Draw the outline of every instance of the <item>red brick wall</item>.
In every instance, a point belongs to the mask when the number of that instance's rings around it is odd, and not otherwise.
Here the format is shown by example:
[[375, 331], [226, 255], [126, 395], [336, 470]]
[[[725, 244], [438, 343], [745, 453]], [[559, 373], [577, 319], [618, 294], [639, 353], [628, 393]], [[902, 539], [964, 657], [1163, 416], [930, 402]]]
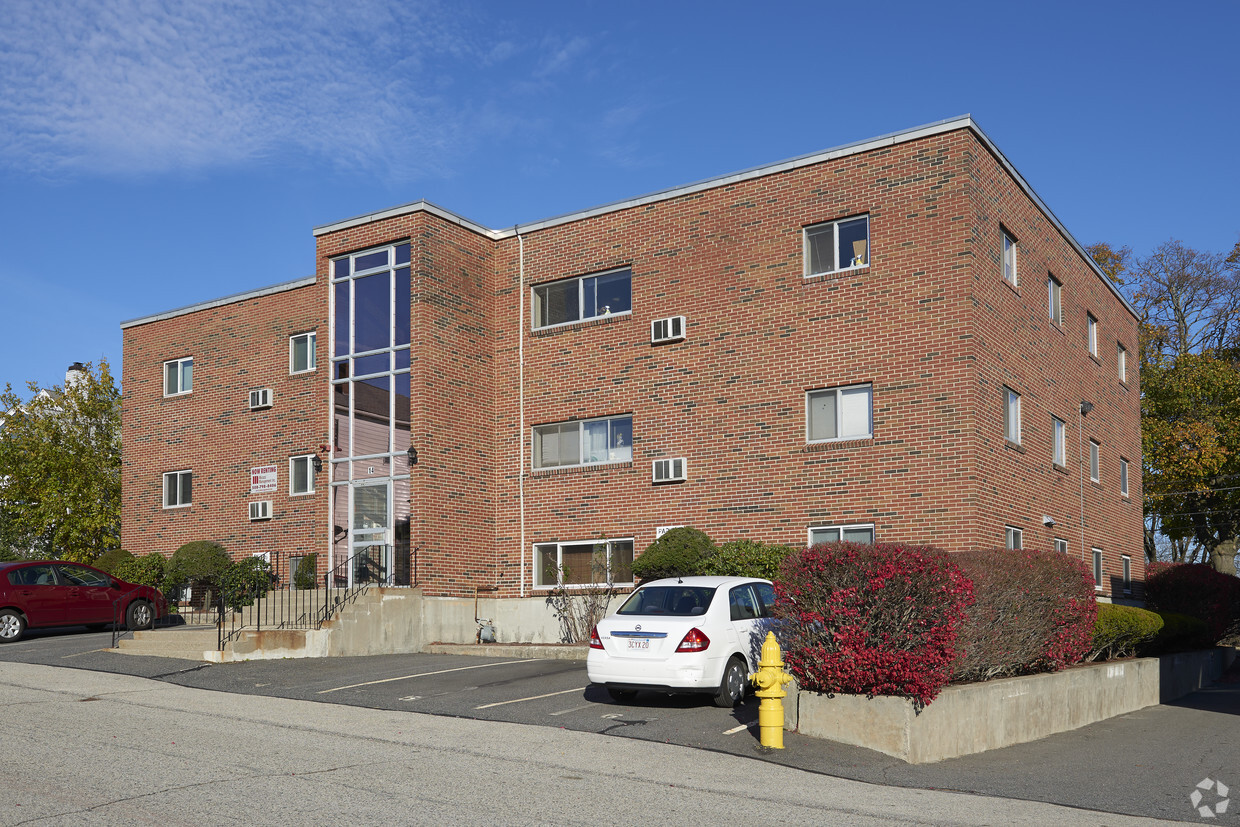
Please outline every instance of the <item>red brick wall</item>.
[[[124, 329], [122, 427], [122, 546], [136, 555], [157, 552], [168, 555], [185, 543], [197, 540], [217, 540], [236, 558], [259, 552], [275, 552], [279, 558], [325, 551], [327, 473], [317, 474], [315, 494], [289, 496], [288, 457], [317, 451], [327, 440], [326, 294], [321, 283]], [[289, 336], [317, 330], [318, 370], [293, 376], [289, 374]], [[193, 469], [193, 504], [184, 508], [163, 509], [162, 473], [184, 469]], [[193, 390], [189, 395], [163, 396], [163, 361], [193, 356]], [[277, 465], [279, 489], [272, 493], [250, 494], [250, 468]], [[254, 388], [272, 388], [273, 407], [251, 412], [247, 393]], [[249, 522], [248, 502], [271, 499], [272, 520]]]

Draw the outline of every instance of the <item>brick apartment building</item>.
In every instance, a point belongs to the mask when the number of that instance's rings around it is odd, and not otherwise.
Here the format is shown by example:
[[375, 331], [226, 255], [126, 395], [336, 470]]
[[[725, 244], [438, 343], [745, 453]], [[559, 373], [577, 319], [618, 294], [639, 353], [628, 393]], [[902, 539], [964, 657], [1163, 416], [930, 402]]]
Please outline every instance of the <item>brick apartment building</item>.
[[500, 597], [542, 597], [550, 584], [591, 580], [591, 559], [602, 559], [622, 583], [632, 559], [666, 526], [695, 525], [720, 542], [741, 537], [796, 545], [835, 539], [917, 542], [955, 550], [1016, 545], [1059, 550], [1093, 564], [1101, 597], [1121, 599], [1143, 579], [1137, 320], [1130, 307], [972, 118], [963, 117], [527, 225], [494, 231], [422, 201], [318, 227], [314, 276], [123, 323], [123, 546], [134, 553], [168, 552], [193, 539], [219, 540], [235, 555], [267, 552], [280, 561], [318, 552], [320, 572], [351, 559], [401, 583], [413, 581], [429, 596], [464, 597], [493, 586]]

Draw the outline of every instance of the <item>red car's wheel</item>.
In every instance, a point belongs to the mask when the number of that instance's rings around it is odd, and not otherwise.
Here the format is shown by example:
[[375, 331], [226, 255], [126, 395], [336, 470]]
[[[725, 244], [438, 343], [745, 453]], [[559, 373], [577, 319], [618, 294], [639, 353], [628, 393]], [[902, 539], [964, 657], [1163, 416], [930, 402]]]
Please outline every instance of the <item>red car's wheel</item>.
[[0, 642], [13, 642], [19, 640], [23, 635], [26, 628], [26, 622], [20, 613], [14, 610], [9, 609], [0, 611]]
[[144, 600], [134, 600], [129, 606], [126, 613], [126, 625], [131, 630], [140, 630], [149, 629], [153, 625], [154, 615], [151, 604]]

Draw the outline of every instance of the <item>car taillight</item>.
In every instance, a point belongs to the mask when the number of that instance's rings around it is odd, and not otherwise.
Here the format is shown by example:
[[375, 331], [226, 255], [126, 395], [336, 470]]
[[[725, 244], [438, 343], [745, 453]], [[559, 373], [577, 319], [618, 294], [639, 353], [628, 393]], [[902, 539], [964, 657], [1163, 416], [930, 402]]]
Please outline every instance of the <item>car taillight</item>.
[[601, 640], [598, 634], [597, 628], [596, 626], [591, 629], [590, 648], [595, 649], [604, 649]]
[[696, 627], [690, 630], [684, 637], [678, 646], [675, 652], [698, 652], [706, 650], [710, 643], [709, 638]]

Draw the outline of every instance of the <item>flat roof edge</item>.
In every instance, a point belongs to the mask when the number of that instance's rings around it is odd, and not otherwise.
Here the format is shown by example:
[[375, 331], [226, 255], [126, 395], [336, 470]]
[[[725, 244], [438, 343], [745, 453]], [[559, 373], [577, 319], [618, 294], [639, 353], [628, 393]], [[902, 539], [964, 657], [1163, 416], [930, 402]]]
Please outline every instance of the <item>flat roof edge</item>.
[[340, 221], [314, 227], [312, 233], [316, 237], [385, 219], [421, 212], [429, 212], [446, 221], [457, 224], [465, 228], [494, 240], [503, 236], [498, 231], [485, 227], [424, 199], [358, 216]]
[[317, 277], [311, 276], [243, 292], [185, 306], [162, 312], [120, 322], [122, 330], [141, 325], [173, 318], [199, 311], [247, 300], [285, 292], [316, 283]]

